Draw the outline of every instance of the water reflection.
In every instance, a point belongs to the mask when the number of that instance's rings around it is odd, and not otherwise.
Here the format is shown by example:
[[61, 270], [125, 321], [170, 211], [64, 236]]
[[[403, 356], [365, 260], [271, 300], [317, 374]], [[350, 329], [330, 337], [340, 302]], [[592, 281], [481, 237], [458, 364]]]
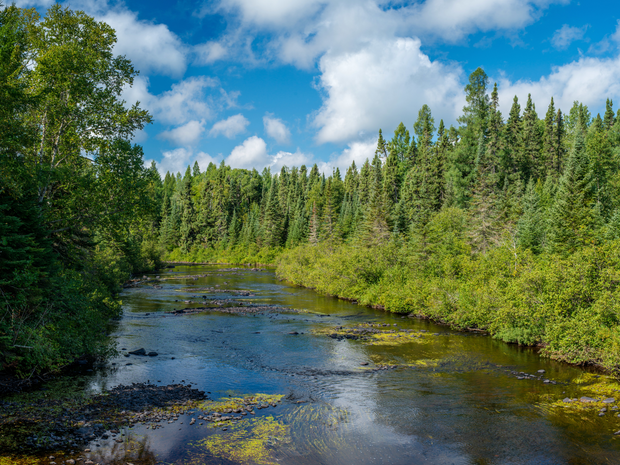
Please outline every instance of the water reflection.
[[[607, 463], [620, 462], [620, 448], [610, 431], [614, 418], [593, 416], [590, 423], [562, 415], [553, 415], [537, 407], [537, 402], [547, 394], [559, 400], [575, 390], [570, 381], [581, 374], [581, 370], [540, 358], [532, 351], [506, 345], [487, 337], [454, 332], [431, 323], [376, 311], [277, 282], [272, 271], [226, 270], [222, 268], [182, 266], [163, 274], [158, 289], [149, 284], [126, 291], [123, 296], [125, 315], [114, 331], [121, 354], [91, 376], [90, 389], [100, 390], [134, 382], [166, 383], [183, 382], [208, 392], [215, 399], [254, 393], [285, 394], [288, 400], [276, 412], [262, 413], [227, 431], [201, 425], [188, 426], [189, 420], [153, 431], [137, 426], [126, 443], [99, 443], [97, 458], [102, 463], [169, 463], [400, 464]], [[392, 328], [428, 331], [432, 336], [401, 345], [369, 345], [359, 341], [334, 339], [314, 334], [315, 330], [364, 322], [389, 324]], [[304, 312], [284, 312], [276, 308], [245, 315], [209, 311], [180, 315], [166, 313], [178, 309], [217, 305], [221, 306], [254, 305], [283, 307]], [[556, 385], [537, 380], [517, 380], [511, 371], [535, 373], [542, 369]], [[138, 347], [159, 353], [156, 357], [125, 356]], [[372, 371], [374, 364], [397, 364], [397, 370]]]

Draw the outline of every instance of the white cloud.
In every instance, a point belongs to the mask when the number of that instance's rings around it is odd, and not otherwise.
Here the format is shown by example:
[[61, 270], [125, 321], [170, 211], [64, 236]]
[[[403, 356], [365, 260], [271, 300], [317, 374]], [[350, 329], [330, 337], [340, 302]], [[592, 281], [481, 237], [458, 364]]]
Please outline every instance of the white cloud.
[[317, 139], [319, 143], [350, 141], [354, 139], [367, 138], [369, 132], [374, 135], [379, 129], [396, 127], [400, 121], [415, 121], [419, 108], [427, 103], [433, 111], [436, 119], [442, 118], [453, 120], [463, 106], [464, 100], [462, 94], [461, 69], [433, 62], [420, 51], [420, 41], [412, 39], [396, 39], [389, 41], [374, 41], [365, 49], [356, 53], [333, 56], [329, 54], [323, 57], [320, 62], [321, 75], [320, 85], [327, 95], [321, 108], [314, 117], [313, 125], [319, 128]]
[[[207, 153], [201, 151], [195, 154], [191, 149], [182, 148], [178, 148], [170, 151], [163, 152], [161, 161], [157, 163], [158, 171], [163, 177], [168, 170], [171, 174], [175, 174], [178, 172], [184, 173], [188, 166], [192, 167], [195, 162], [197, 161], [202, 172], [208, 167], [209, 163], [213, 163], [217, 165], [218, 161], [216, 160]], [[150, 164], [150, 160], [146, 160], [144, 164]]]
[[[113, 5], [107, 0], [74, 0], [70, 2], [66, 2], [72, 9], [81, 10], [94, 17], [97, 21], [104, 21], [116, 30], [117, 42], [114, 49], [115, 54], [124, 55], [131, 60], [135, 68], [145, 73], [150, 72], [178, 78], [182, 76], [187, 66], [187, 55], [190, 49], [169, 29], [167, 25], [139, 19], [138, 13], [130, 10], [121, 1]], [[40, 3], [46, 2], [48, 0], [36, 0]]]
[[268, 165], [270, 160], [267, 151], [267, 147], [265, 142], [263, 139], [256, 136], [252, 136], [244, 141], [242, 144], [234, 148], [231, 153], [226, 159], [226, 164], [234, 168], [242, 168], [249, 169], [256, 168], [258, 169]]
[[[14, 0], [15, 5], [19, 8], [42, 7], [50, 7], [54, 2], [54, 0]], [[14, 2], [4, 2], [5, 6]]]
[[209, 133], [210, 136], [215, 137], [219, 135], [223, 135], [228, 138], [231, 139], [244, 132], [250, 123], [242, 114], [237, 114], [226, 119], [216, 122], [211, 129]]
[[220, 2], [218, 9], [234, 13], [239, 13], [243, 22], [256, 24], [264, 26], [280, 26], [292, 23], [310, 15], [323, 3], [329, 2], [314, 0], [225, 0]]
[[187, 48], [177, 36], [164, 24], [158, 24], [138, 19], [137, 13], [125, 9], [108, 11], [105, 15], [97, 17], [98, 20], [104, 21], [115, 29], [118, 41], [114, 48], [115, 53], [127, 56], [138, 70], [176, 77], [182, 76], [186, 69], [187, 63]]
[[364, 141], [350, 143], [341, 153], [336, 156], [331, 158], [328, 164], [329, 166], [329, 170], [325, 172], [331, 174], [331, 171], [337, 167], [340, 169], [342, 175], [344, 176], [347, 170], [355, 160], [358, 171], [361, 168], [366, 159], [372, 160], [376, 151], [377, 143], [377, 138]]
[[564, 24], [560, 29], [556, 30], [551, 40], [552, 45], [559, 50], [563, 50], [567, 49], [572, 42], [582, 40], [588, 27], [587, 25], [582, 27], [574, 27]]
[[123, 99], [130, 104], [140, 100], [142, 108], [147, 109], [153, 114], [157, 121], [166, 124], [183, 124], [192, 120], [212, 119], [222, 106], [228, 106], [230, 97], [220, 86], [219, 80], [204, 76], [198, 76], [189, 78], [172, 85], [171, 89], [158, 95], [154, 95], [149, 92], [149, 79], [141, 77], [135, 79], [133, 87], [124, 89]]
[[281, 119], [274, 118], [266, 114], [263, 118], [264, 127], [267, 134], [277, 142], [281, 144], [285, 144], [289, 142], [290, 138], [290, 132], [289, 130]]
[[508, 112], [514, 95], [518, 95], [522, 108], [529, 92], [531, 93], [533, 101], [538, 104], [537, 110], [539, 114], [545, 111], [552, 96], [554, 97], [555, 105], [566, 112], [572, 107], [573, 101], [577, 100], [591, 107], [603, 107], [607, 97], [615, 99], [620, 98], [620, 81], [616, 78], [620, 73], [620, 57], [603, 59], [599, 58], [583, 57], [578, 60], [568, 64], [554, 68], [552, 72], [536, 81], [522, 80], [511, 82], [507, 79], [503, 78], [498, 81], [500, 102], [504, 115]]
[[267, 146], [264, 140], [256, 136], [252, 136], [244, 141], [242, 144], [234, 148], [226, 159], [226, 164], [234, 168], [239, 168], [250, 169], [255, 168], [259, 171], [268, 166], [275, 170], [280, 170], [282, 166], [299, 166], [303, 164], [311, 164], [313, 157], [303, 153], [298, 149], [295, 153], [280, 151], [275, 155], [270, 155], [267, 150]]
[[192, 120], [183, 125], [171, 130], [165, 131], [159, 134], [160, 138], [168, 140], [176, 145], [189, 146], [196, 144], [199, 141], [204, 130], [204, 121], [200, 121]]
[[211, 41], [203, 44], [196, 45], [194, 48], [194, 52], [197, 56], [197, 64], [207, 65], [224, 58], [227, 56], [228, 52], [227, 48], [219, 42]]

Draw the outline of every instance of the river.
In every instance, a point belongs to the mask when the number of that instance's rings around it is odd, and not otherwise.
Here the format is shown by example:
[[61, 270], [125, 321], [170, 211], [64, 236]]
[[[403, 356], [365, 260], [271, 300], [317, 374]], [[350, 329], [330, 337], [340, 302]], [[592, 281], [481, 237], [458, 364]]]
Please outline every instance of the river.
[[[81, 389], [95, 392], [133, 383], [170, 384], [181, 382], [206, 392], [213, 401], [261, 394], [284, 397], [273, 407], [262, 409], [225, 429], [207, 422], [189, 424], [200, 412], [192, 412], [155, 430], [140, 424], [125, 431], [124, 443], [97, 440], [89, 445], [92, 460], [101, 463], [166, 464], [235, 463], [322, 464], [564, 464], [620, 463], [620, 437], [613, 434], [620, 426], [615, 399], [606, 403], [562, 402], [588, 395], [597, 401], [607, 397], [616, 386], [611, 378], [539, 357], [535, 351], [502, 343], [482, 334], [456, 331], [422, 320], [375, 310], [292, 286], [277, 280], [274, 271], [212, 266], [180, 266], [157, 274], [160, 278], [122, 292], [124, 315], [111, 332], [120, 352], [96, 369], [85, 367], [79, 376]], [[127, 352], [140, 348], [158, 353], [157, 357], [126, 356]], [[199, 309], [183, 314], [167, 313], [179, 309]], [[603, 382], [607, 395], [595, 396]], [[238, 312], [246, 305], [252, 311]]]

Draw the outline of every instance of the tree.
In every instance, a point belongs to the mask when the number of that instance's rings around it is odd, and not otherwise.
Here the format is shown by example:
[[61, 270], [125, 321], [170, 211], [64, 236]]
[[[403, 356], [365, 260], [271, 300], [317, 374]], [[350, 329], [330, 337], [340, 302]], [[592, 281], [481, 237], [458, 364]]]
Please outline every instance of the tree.
[[536, 179], [540, 178], [543, 174], [544, 164], [540, 161], [541, 143], [541, 136], [538, 124], [538, 118], [534, 104], [531, 98], [531, 94], [528, 94], [528, 98], [522, 119], [523, 128], [521, 132], [520, 149], [518, 152], [517, 164], [524, 180], [534, 177]]
[[584, 137], [584, 128], [579, 124], [575, 130], [573, 144], [564, 173], [560, 180], [555, 202], [552, 208], [550, 217], [548, 246], [551, 251], [564, 254], [571, 253], [591, 240], [592, 234], [590, 228], [593, 222], [593, 205], [591, 193], [591, 179]]
[[606, 110], [604, 116], [604, 127], [607, 131], [608, 130], [614, 125], [615, 121], [615, 115], [613, 109], [613, 102], [609, 97], [606, 101]]
[[530, 180], [527, 186], [523, 200], [523, 213], [517, 224], [517, 236], [518, 244], [522, 247], [528, 249], [537, 254], [543, 251], [545, 239], [545, 224], [539, 197], [534, 181]]

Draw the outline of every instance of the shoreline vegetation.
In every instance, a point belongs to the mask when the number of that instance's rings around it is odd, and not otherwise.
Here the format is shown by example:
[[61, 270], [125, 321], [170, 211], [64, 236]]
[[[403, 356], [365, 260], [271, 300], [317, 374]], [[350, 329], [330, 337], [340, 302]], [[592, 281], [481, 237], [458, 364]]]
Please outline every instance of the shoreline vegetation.
[[0, 8], [0, 242], [0, 373], [26, 379], [57, 371], [81, 358], [103, 357], [115, 350], [107, 336], [110, 322], [121, 315], [121, 283], [162, 266], [164, 261], [276, 264], [278, 276], [292, 283], [394, 312], [419, 314], [455, 327], [483, 330], [503, 341], [541, 347], [541, 354], [575, 364], [597, 364], [616, 375], [620, 366], [620, 118], [609, 98], [602, 117], [577, 100], [565, 114], [551, 100], [541, 118], [530, 95], [523, 107], [516, 96], [506, 117], [500, 112], [499, 92], [481, 67], [472, 73], [464, 90], [466, 103], [456, 125], [437, 124], [428, 105], [421, 106], [411, 131], [401, 122], [388, 140], [379, 129], [376, 150], [359, 167], [353, 161], [342, 176], [339, 167], [326, 174], [317, 166], [281, 167], [280, 171], [237, 169], [225, 164], [187, 167], [185, 173], [166, 173], [163, 180], [154, 163], [145, 168], [142, 147], [131, 143], [134, 134], [152, 121], [151, 115], [132, 102], [122, 102], [122, 92], [139, 73], [125, 57], [114, 56], [115, 30], [80, 11], [55, 5], [42, 18], [34, 9]]

